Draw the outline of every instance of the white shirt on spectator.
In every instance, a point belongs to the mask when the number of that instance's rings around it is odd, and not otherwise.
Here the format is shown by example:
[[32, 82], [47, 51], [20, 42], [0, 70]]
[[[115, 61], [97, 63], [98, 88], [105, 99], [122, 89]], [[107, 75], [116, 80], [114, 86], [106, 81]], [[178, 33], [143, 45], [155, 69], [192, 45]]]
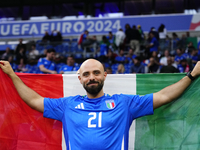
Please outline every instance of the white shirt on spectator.
[[117, 31], [115, 35], [116, 39], [115, 37], [115, 42], [116, 46], [118, 46], [122, 43], [124, 42], [125, 37], [125, 33], [122, 31]]

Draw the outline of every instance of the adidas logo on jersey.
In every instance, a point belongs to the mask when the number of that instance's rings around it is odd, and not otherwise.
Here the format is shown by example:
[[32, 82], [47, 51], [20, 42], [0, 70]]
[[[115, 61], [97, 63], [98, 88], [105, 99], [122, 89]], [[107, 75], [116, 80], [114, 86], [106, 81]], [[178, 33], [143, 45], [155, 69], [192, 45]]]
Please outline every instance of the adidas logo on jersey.
[[83, 103], [78, 104], [75, 108], [78, 109], [84, 109], [84, 107]]

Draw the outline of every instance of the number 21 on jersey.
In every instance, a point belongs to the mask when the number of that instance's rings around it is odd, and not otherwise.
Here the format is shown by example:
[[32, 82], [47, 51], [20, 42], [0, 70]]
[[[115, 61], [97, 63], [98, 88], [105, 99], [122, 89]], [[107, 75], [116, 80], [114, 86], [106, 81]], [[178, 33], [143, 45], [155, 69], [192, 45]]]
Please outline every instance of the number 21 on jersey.
[[[95, 112], [91, 112], [87, 115], [91, 116], [88, 120], [88, 128], [91, 128], [102, 127], [102, 112], [97, 113]], [[92, 120], [97, 120], [97, 124], [95, 123], [92, 124]]]

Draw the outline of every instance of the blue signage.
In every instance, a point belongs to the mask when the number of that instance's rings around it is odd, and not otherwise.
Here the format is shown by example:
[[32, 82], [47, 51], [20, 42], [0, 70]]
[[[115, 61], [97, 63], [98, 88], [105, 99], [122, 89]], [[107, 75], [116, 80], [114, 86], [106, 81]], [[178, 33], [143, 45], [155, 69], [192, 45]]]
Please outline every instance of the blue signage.
[[160, 24], [164, 24], [166, 27], [168, 31], [186, 31], [190, 29], [190, 26], [193, 15], [156, 15], [152, 16], [148, 15], [150, 16], [135, 16], [119, 18], [98, 18], [90, 19], [62, 20], [58, 20], [36, 21], [35, 22], [29, 21], [20, 21], [12, 22], [0, 23], [0, 38], [17, 37], [43, 37], [43, 36], [46, 30], [50, 33], [54, 29], [61, 32], [62, 35], [65, 36], [79, 35], [85, 31], [83, 30], [88, 30], [92, 35], [105, 34], [107, 34], [110, 30], [114, 33], [120, 28], [125, 29], [125, 24], [136, 25], [141, 25], [141, 26], [145, 33], [149, 31], [151, 27], [155, 27], [157, 30], [160, 25]]

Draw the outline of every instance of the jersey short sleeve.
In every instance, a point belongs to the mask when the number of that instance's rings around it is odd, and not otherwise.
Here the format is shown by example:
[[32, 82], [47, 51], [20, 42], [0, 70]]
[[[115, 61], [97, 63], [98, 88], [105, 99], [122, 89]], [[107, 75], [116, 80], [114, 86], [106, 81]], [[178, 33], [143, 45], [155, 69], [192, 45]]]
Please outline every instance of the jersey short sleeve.
[[38, 61], [38, 62], [37, 66], [40, 67], [38, 66], [43, 65], [43, 59], [41, 57]]
[[127, 102], [129, 110], [133, 118], [134, 119], [147, 115], [152, 115], [154, 113], [153, 110], [153, 94], [148, 94], [143, 96], [135, 95], [126, 95], [126, 98], [125, 98]]
[[44, 98], [44, 111], [43, 116], [48, 118], [55, 119], [61, 121], [62, 121], [63, 113], [64, 115], [65, 107], [67, 106], [66, 104], [68, 99], [66, 98], [52, 99], [48, 98]]

